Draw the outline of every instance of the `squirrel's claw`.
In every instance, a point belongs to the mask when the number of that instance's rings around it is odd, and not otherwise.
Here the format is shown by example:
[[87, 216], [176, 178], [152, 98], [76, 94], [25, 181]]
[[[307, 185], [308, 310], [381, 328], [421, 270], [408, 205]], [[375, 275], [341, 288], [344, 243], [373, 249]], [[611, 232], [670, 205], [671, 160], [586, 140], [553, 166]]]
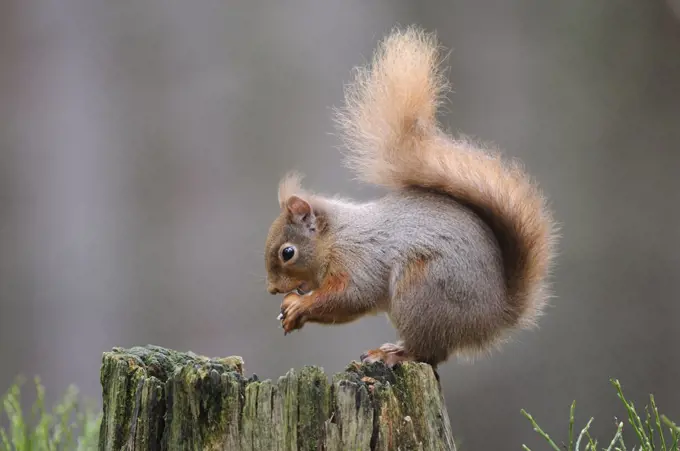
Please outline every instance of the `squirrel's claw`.
[[306, 319], [304, 312], [304, 302], [300, 302], [302, 297], [294, 293], [289, 293], [284, 299], [281, 308], [281, 312], [279, 316], [284, 333], [284, 336], [293, 331], [302, 327]]

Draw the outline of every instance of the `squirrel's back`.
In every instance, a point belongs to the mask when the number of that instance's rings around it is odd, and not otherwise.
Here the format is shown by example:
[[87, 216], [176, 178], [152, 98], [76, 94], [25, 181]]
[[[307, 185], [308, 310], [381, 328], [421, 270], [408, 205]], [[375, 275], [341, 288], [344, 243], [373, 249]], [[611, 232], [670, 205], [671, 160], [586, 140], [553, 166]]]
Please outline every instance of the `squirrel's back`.
[[347, 147], [347, 163], [364, 181], [397, 190], [403, 190], [418, 187], [450, 196], [479, 216], [492, 230], [502, 255], [507, 297], [507, 307], [519, 326], [531, 326], [541, 312], [549, 295], [547, 280], [555, 252], [556, 228], [544, 198], [537, 187], [516, 162], [504, 161], [497, 152], [449, 136], [440, 129], [435, 115], [449, 85], [441, 69], [442, 57], [434, 36], [412, 27], [404, 30], [395, 29], [380, 45], [370, 66], [358, 68], [354, 82], [346, 90], [346, 105], [337, 111], [337, 122]]

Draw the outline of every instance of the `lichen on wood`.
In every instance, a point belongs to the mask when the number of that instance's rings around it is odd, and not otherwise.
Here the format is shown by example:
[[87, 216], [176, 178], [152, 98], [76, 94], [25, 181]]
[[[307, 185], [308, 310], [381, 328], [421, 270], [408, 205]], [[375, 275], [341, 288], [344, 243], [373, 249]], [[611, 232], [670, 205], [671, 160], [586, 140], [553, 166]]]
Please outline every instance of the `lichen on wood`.
[[116, 348], [103, 354], [101, 373], [104, 414], [101, 425], [99, 450], [174, 450], [297, 451], [320, 450], [332, 451], [351, 450], [455, 450], [447, 411], [432, 368], [424, 363], [405, 363], [391, 370], [380, 363], [366, 364], [352, 363], [330, 380], [321, 368], [314, 366], [292, 369], [275, 381], [244, 377], [244, 362], [240, 357], [210, 358], [149, 345], [128, 349]]

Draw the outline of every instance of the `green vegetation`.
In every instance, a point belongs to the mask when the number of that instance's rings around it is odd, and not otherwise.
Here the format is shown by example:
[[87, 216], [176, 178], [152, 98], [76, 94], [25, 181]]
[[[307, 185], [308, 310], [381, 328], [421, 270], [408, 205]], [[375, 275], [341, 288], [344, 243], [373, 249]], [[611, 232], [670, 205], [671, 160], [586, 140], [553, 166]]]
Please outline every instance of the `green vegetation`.
[[22, 410], [21, 387], [25, 381], [21, 377], [12, 385], [2, 398], [2, 412], [10, 422], [7, 429], [0, 427], [0, 451], [52, 451], [71, 450], [84, 451], [97, 449], [97, 444], [101, 415], [95, 408], [79, 401], [77, 389], [72, 385], [50, 412], [45, 409], [45, 389], [38, 377], [34, 380], [36, 388], [36, 398], [29, 415]]
[[[629, 451], [680, 451], [680, 428], [665, 416], [659, 414], [653, 395], [650, 395], [650, 405], [644, 407], [644, 421], [640, 416], [633, 403], [624, 397], [621, 385], [618, 380], [611, 379], [611, 383], [616, 389], [619, 398], [625, 406], [630, 426], [635, 433], [636, 443]], [[568, 444], [564, 444], [560, 448], [547, 433], [543, 431], [531, 415], [522, 409], [522, 414], [531, 422], [535, 431], [543, 437], [553, 450], [560, 451], [596, 451], [600, 450], [607, 451], [628, 451], [622, 435], [624, 421], [617, 421], [617, 426], [613, 437], [602, 445], [588, 433], [594, 418], [590, 419], [575, 438], [574, 433], [574, 422], [575, 400], [571, 406], [568, 439]], [[666, 436], [662, 422], [670, 435], [670, 437]], [[523, 445], [524, 451], [532, 451], [527, 446]]]

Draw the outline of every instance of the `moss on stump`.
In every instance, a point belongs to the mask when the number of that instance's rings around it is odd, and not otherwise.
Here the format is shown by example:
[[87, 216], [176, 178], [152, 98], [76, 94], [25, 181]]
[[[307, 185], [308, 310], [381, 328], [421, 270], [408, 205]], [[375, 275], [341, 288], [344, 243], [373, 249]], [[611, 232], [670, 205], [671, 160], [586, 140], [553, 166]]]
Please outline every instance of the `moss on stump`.
[[245, 378], [243, 361], [240, 357], [210, 358], [190, 353], [182, 353], [154, 346], [127, 349], [115, 348], [102, 356], [101, 379], [103, 394], [103, 414], [99, 443], [99, 450], [270, 450], [274, 451], [341, 450], [455, 450], [447, 411], [431, 366], [419, 363], [408, 363], [389, 370], [382, 363], [368, 364], [351, 363], [343, 372], [334, 375], [330, 382], [321, 368], [312, 366], [290, 371], [276, 381]]

